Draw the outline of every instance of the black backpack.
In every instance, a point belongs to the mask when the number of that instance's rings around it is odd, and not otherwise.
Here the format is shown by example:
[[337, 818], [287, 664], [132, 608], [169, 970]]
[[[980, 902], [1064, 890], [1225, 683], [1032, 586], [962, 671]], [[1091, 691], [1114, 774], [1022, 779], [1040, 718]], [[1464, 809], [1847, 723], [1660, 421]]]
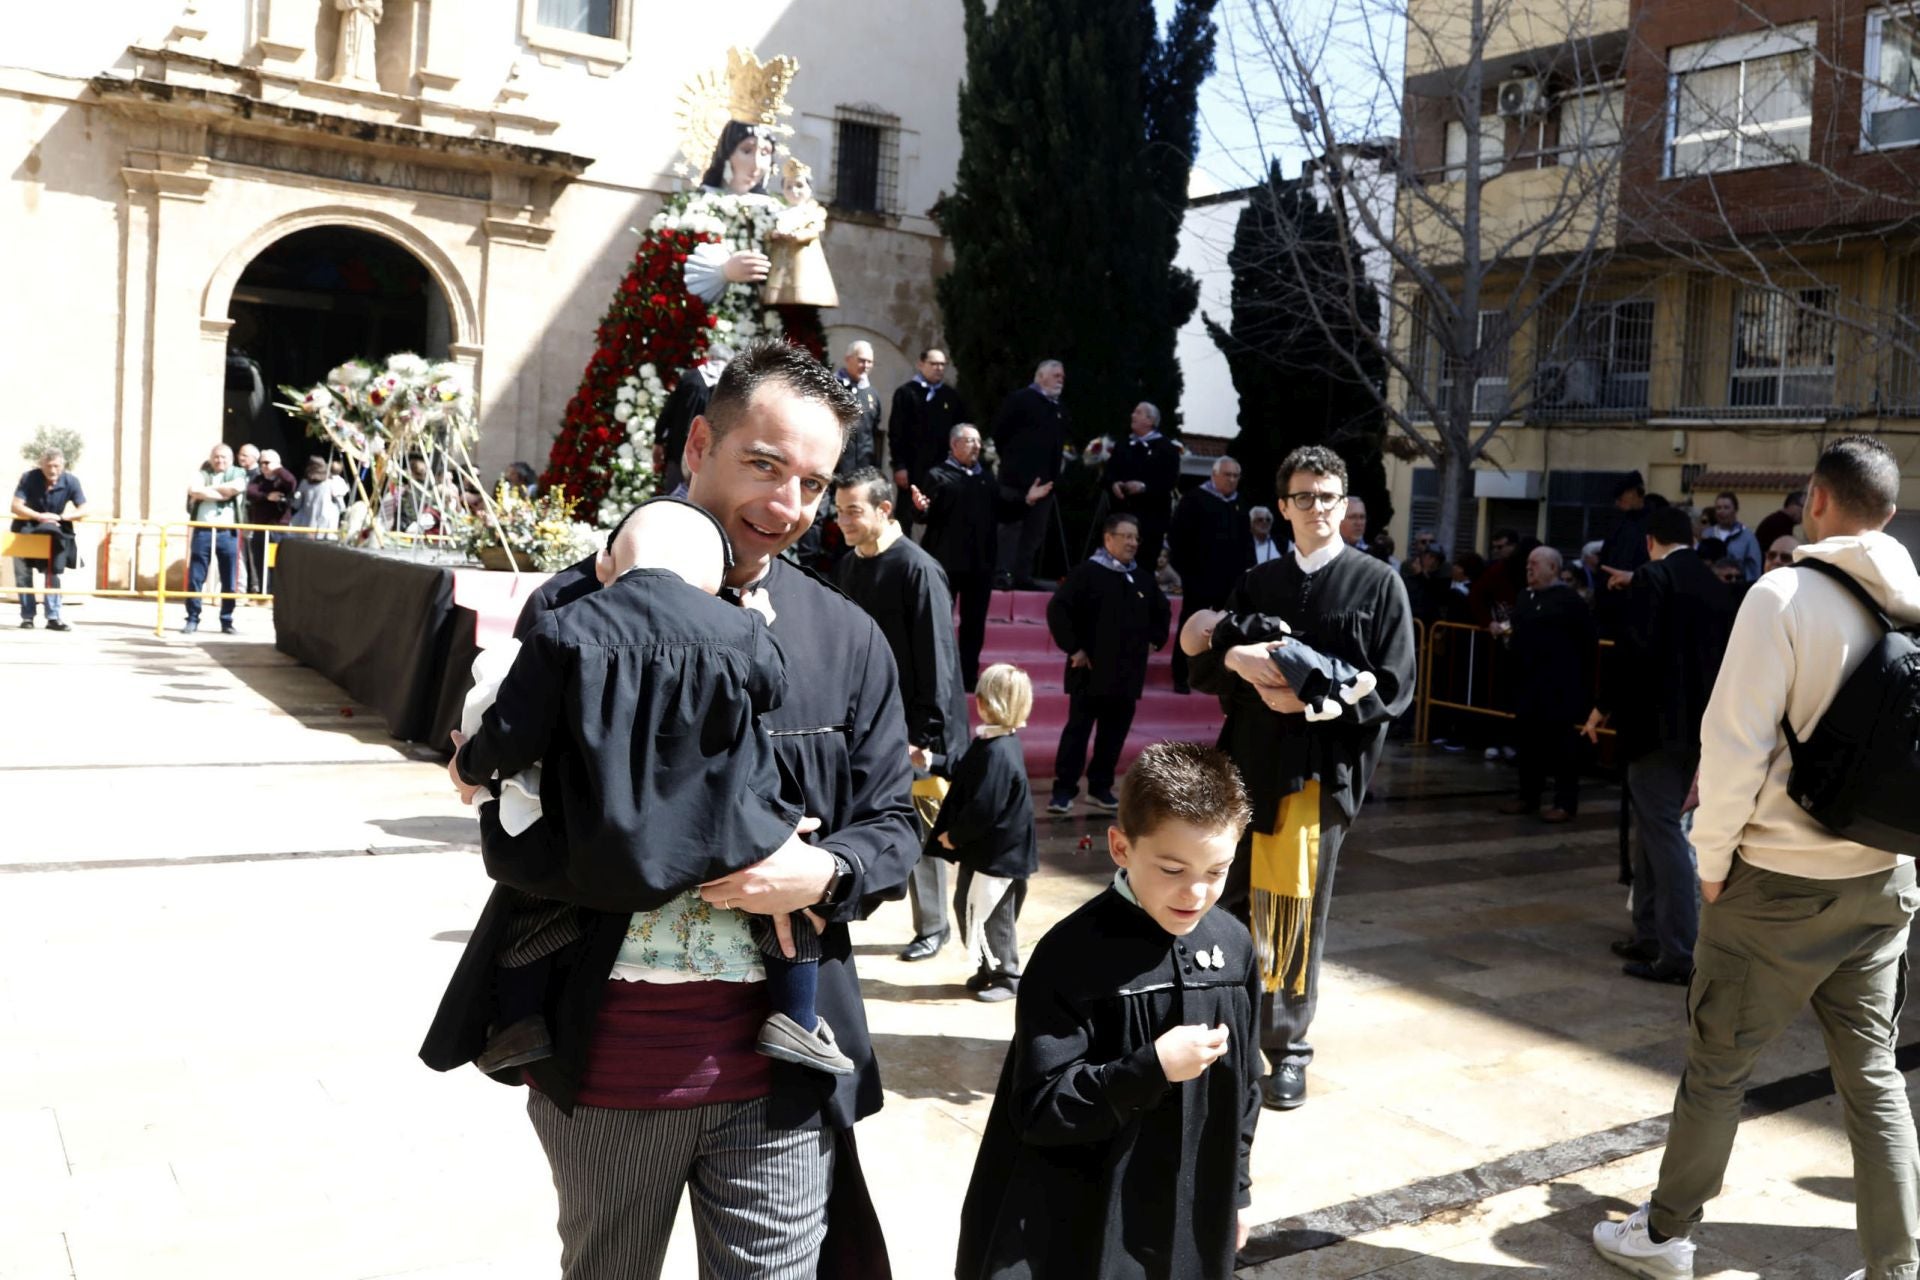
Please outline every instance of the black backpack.
[[1796, 738], [1789, 722], [1781, 722], [1792, 754], [1788, 794], [1811, 817], [1837, 835], [1871, 848], [1897, 854], [1920, 855], [1920, 630], [1898, 628], [1854, 577], [1832, 565], [1818, 560], [1800, 560], [1794, 567], [1817, 571], [1844, 585], [1884, 628], [1884, 634], [1847, 679], [1805, 743]]

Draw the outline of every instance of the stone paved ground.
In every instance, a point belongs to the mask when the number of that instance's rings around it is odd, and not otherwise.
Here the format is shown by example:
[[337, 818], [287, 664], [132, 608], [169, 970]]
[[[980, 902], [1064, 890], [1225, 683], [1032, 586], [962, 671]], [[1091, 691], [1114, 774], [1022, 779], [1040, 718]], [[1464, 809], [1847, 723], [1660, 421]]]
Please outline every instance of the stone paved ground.
[[[432, 1074], [412, 1055], [484, 893], [469, 814], [455, 803], [436, 759], [388, 739], [377, 716], [272, 650], [266, 610], [242, 610], [240, 638], [152, 636], [152, 609], [96, 602], [73, 610], [74, 633], [0, 631], [0, 704], [10, 709], [0, 768], [0, 1049], [0, 1278], [527, 1277], [557, 1272], [552, 1191], [517, 1094], [470, 1073]], [[1263, 1124], [1255, 1152], [1261, 1238], [1245, 1275], [1268, 1277], [1612, 1276], [1583, 1242], [1594, 1217], [1635, 1204], [1651, 1181], [1684, 1033], [1683, 992], [1619, 979], [1604, 944], [1623, 929], [1623, 893], [1615, 883], [1610, 791], [1595, 786], [1579, 824], [1559, 831], [1489, 815], [1509, 772], [1479, 761], [1396, 749], [1343, 864], [1309, 1106]], [[865, 1161], [902, 1280], [949, 1275], [955, 1217], [1013, 1013], [967, 1000], [955, 950], [919, 966], [891, 958], [911, 933], [904, 905], [889, 905], [856, 935], [888, 1105], [859, 1131]], [[1853, 1268], [1848, 1157], [1833, 1101], [1808, 1073], [1823, 1060], [1815, 1031], [1804, 1021], [1762, 1061], [1756, 1107], [1702, 1240], [1701, 1275], [1839, 1279]], [[1045, 862], [1023, 922], [1031, 939], [1105, 881], [1104, 859], [1076, 846], [1102, 828], [1081, 817], [1041, 820]], [[667, 1274], [694, 1274], [684, 1230]]]

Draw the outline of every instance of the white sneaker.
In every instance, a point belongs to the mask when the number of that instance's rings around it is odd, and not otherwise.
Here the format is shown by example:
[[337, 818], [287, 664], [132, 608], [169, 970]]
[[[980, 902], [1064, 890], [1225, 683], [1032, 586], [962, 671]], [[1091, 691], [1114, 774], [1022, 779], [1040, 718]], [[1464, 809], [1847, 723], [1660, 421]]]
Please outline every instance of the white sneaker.
[[1694, 1274], [1695, 1245], [1689, 1240], [1677, 1237], [1659, 1245], [1652, 1241], [1648, 1229], [1649, 1206], [1644, 1204], [1622, 1222], [1604, 1221], [1593, 1228], [1593, 1241], [1597, 1250], [1606, 1261], [1646, 1280], [1691, 1280]]

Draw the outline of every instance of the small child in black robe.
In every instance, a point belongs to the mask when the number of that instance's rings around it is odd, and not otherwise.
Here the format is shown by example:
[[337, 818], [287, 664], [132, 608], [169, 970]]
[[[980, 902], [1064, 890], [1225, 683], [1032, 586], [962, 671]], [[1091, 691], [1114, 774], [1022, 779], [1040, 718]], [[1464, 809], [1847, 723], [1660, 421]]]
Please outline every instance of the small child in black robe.
[[1262, 614], [1202, 610], [1194, 616], [1201, 620], [1195, 625], [1212, 629], [1217, 644], [1228, 647], [1257, 643], [1270, 643], [1268, 655], [1297, 697], [1306, 705], [1305, 718], [1309, 723], [1337, 719], [1342, 713], [1339, 703], [1354, 706], [1377, 688], [1379, 679], [1372, 672], [1354, 667], [1343, 659], [1322, 652], [1293, 637], [1291, 627], [1283, 618]]
[[1255, 1029], [1260, 983], [1249, 932], [1227, 913], [1214, 910], [1251, 809], [1238, 773], [1222, 753], [1195, 743], [1159, 743], [1142, 752], [1121, 783], [1117, 826], [1108, 831], [1110, 854], [1120, 869], [1113, 885], [1055, 926], [1035, 948], [1019, 988], [1015, 1032], [963, 1206], [956, 1275], [965, 1280], [1229, 1280], [1249, 1223], [1251, 1146], [1260, 1109], [1258, 1085], [1262, 1065]]
[[[604, 589], [539, 617], [493, 699], [478, 696], [468, 709], [484, 711], [472, 740], [459, 739], [451, 768], [463, 792], [485, 787], [499, 798], [482, 806], [482, 849], [490, 875], [518, 892], [496, 968], [496, 1028], [475, 1064], [490, 1074], [547, 1057], [553, 1050], [542, 1010], [554, 955], [585, 936], [579, 907], [613, 912], [654, 910], [682, 891], [762, 861], [792, 836], [801, 811], [782, 799], [779, 763], [755, 717], [778, 706], [787, 687], [784, 659], [760, 615], [717, 598], [732, 561], [731, 546], [715, 518], [689, 503], [666, 498], [642, 505], [617, 533], [610, 549], [614, 578]], [[774, 1007], [757, 1046], [766, 1055], [843, 1075], [853, 1068], [814, 1009], [819, 941], [803, 915], [791, 917], [795, 956], [784, 956], [769, 918], [749, 916]], [[562, 817], [544, 816], [549, 797]]]
[[996, 1003], [1016, 996], [1021, 972], [1015, 923], [1031, 877], [1038, 868], [1033, 810], [1023, 751], [1015, 732], [1026, 724], [1034, 701], [1030, 677], [1018, 667], [998, 662], [981, 671], [976, 687], [980, 726], [973, 741], [953, 768], [950, 787], [931, 832], [925, 854], [958, 863], [953, 910], [969, 954], [978, 968], [966, 985], [978, 1000]]

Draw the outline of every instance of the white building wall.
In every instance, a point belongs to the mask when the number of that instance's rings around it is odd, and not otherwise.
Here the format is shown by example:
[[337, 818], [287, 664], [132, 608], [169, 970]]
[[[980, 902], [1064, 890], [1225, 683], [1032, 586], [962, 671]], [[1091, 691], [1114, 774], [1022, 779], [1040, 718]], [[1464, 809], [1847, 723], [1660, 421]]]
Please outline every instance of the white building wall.
[[[81, 472], [98, 509], [128, 516], [176, 514], [177, 473], [195, 466], [218, 431], [218, 359], [226, 296], [211, 287], [229, 257], [263, 227], [310, 209], [345, 208], [388, 219], [442, 263], [452, 285], [470, 299], [473, 332], [456, 337], [476, 367], [483, 404], [483, 463], [543, 459], [592, 349], [593, 332], [658, 203], [680, 184], [674, 106], [685, 81], [722, 65], [730, 45], [797, 58], [790, 150], [814, 168], [818, 191], [831, 195], [835, 107], [861, 106], [899, 117], [898, 218], [834, 219], [826, 241], [843, 305], [823, 315], [832, 349], [857, 336], [875, 342], [882, 388], [907, 378], [917, 349], [941, 341], [932, 291], [946, 252], [927, 210], [952, 182], [959, 154], [955, 99], [965, 60], [959, 6], [927, 6], [910, 20], [845, 0], [733, 0], [722, 24], [666, 29], [646, 0], [615, 0], [632, 12], [631, 51], [613, 59], [555, 51], [525, 30], [533, 0], [388, 0], [378, 34], [381, 94], [342, 94], [321, 81], [331, 71], [338, 13], [319, 0], [90, 0], [85, 5], [33, 6], [11, 16], [0, 82], [0, 237], [9, 271], [0, 299], [0, 370], [9, 388], [9, 412], [0, 418], [0, 463], [42, 423], [78, 428], [88, 440]], [[179, 113], [138, 121], [88, 88], [91, 76], [153, 74], [155, 60], [132, 51], [165, 46], [167, 80], [220, 93], [264, 68], [260, 99], [332, 115], [413, 125], [440, 136], [477, 136], [586, 157], [593, 162], [549, 201], [501, 202], [524, 179], [495, 180], [493, 201], [433, 195], [205, 160], [206, 129]], [[317, 136], [300, 144], [351, 151], [351, 139]]]

